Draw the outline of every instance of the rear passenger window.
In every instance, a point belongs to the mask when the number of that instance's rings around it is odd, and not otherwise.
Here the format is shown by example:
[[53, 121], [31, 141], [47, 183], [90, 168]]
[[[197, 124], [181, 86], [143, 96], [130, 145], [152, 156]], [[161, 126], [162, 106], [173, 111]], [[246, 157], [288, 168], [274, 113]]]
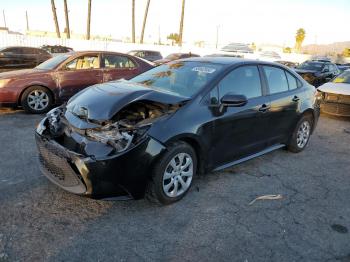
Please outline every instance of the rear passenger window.
[[236, 94], [241, 95], [245, 95], [248, 99], [251, 98], [258, 97], [262, 95], [261, 85], [259, 72], [257, 66], [242, 66], [234, 70], [224, 77], [219, 84], [219, 89], [220, 99], [226, 94], [230, 92]]
[[299, 84], [298, 85], [298, 80], [288, 72], [286, 70], [286, 73], [288, 81], [289, 86], [289, 90], [293, 90], [297, 88], [298, 88]]
[[130, 59], [128, 57], [115, 55], [105, 55], [104, 58], [104, 62], [105, 68], [122, 68], [120, 69], [127, 68], [132, 68], [136, 67], [135, 63]]
[[267, 80], [270, 93], [271, 94], [273, 94], [288, 91], [288, 84], [285, 72], [284, 70], [276, 67], [268, 66], [263, 66], [264, 70]]

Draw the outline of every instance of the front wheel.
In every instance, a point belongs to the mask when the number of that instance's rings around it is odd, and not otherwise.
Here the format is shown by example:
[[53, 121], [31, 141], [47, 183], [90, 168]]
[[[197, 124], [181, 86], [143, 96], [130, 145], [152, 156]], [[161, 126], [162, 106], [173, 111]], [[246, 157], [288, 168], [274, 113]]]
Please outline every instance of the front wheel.
[[195, 152], [191, 146], [184, 142], [178, 142], [170, 146], [167, 151], [156, 164], [153, 170], [152, 178], [149, 184], [147, 195], [150, 200], [164, 204], [171, 204], [183, 198], [191, 186], [194, 175], [195, 176], [197, 168], [197, 158]]
[[309, 141], [312, 130], [313, 122], [313, 117], [309, 115], [304, 115], [298, 122], [290, 140], [288, 146], [288, 150], [295, 153], [302, 152], [300, 151], [304, 150]]
[[27, 88], [24, 92], [21, 98], [21, 104], [24, 109], [27, 113], [32, 113], [36, 114], [45, 113], [50, 110], [53, 100], [53, 98], [51, 93], [47, 88], [40, 86], [34, 86]]

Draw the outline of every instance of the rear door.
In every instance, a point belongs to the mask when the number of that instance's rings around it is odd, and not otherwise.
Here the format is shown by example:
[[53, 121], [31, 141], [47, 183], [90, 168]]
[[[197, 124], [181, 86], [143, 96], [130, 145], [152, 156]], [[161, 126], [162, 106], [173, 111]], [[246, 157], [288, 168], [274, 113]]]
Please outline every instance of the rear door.
[[81, 55], [63, 65], [62, 68], [57, 71], [57, 76], [58, 86], [60, 90], [59, 95], [62, 100], [66, 100], [81, 90], [85, 88], [95, 84], [102, 83], [103, 77], [103, 72], [100, 66], [100, 57], [98, 53], [95, 54]]
[[210, 155], [213, 162], [214, 166], [220, 166], [250, 155], [260, 151], [266, 148], [267, 140], [266, 142], [267, 135], [265, 131], [267, 127], [267, 122], [269, 110], [269, 101], [268, 97], [264, 96], [264, 91], [258, 66], [254, 65], [246, 65], [233, 70], [222, 79], [218, 85], [218, 97], [220, 98], [213, 101], [219, 101], [228, 92], [246, 96], [249, 99], [246, 105], [239, 107], [226, 107], [213, 121], [214, 130], [213, 141]]
[[134, 61], [131, 57], [117, 54], [104, 54], [102, 55], [103, 77], [103, 82], [114, 81], [112, 80], [123, 79], [130, 79], [140, 73], [138, 64]]
[[283, 143], [285, 143], [294, 128], [297, 121], [302, 90], [299, 88], [302, 84], [298, 79], [289, 72], [277, 66], [265, 66], [261, 66], [268, 87], [269, 99], [271, 103], [271, 107], [269, 115], [269, 123], [266, 131], [269, 136], [269, 145], [273, 145]]

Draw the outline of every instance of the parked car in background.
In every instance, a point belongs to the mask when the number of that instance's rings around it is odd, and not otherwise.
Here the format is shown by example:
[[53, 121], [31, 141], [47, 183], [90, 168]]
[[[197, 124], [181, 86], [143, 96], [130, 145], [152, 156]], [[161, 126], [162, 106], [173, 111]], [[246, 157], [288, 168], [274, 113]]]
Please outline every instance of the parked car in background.
[[230, 43], [222, 48], [221, 51], [237, 53], [253, 54], [254, 52], [252, 48], [250, 48], [248, 44], [240, 43]]
[[12, 47], [5, 47], [0, 49], [0, 72], [2, 72], [21, 69], [32, 68], [53, 57], [46, 51], [39, 48], [26, 47], [18, 46], [14, 46]]
[[220, 170], [286, 146], [291, 151], [296, 153], [302, 151], [307, 145], [310, 137], [317, 124], [319, 113], [315, 98], [316, 89], [291, 70], [281, 65], [260, 61], [218, 57], [204, 57], [174, 61], [154, 68], [128, 81], [118, 81], [93, 86], [82, 91], [71, 99], [67, 104], [52, 110], [38, 125], [35, 136], [39, 153], [40, 169], [52, 182], [66, 190], [80, 195], [101, 198], [112, 196], [141, 198], [146, 194], [149, 198], [163, 204], [170, 204], [181, 199], [188, 191], [197, 172], [207, 173], [211, 170]]
[[319, 93], [318, 97], [321, 102], [321, 111], [330, 114], [340, 116], [345, 116], [350, 117], [350, 70], [346, 70], [330, 82], [324, 84], [318, 88]]
[[259, 54], [259, 59], [261, 60], [274, 62], [281, 59], [281, 57], [277, 52], [271, 51], [264, 51]]
[[313, 56], [310, 60], [314, 61], [325, 62], [331, 62], [331, 59], [325, 56]]
[[54, 56], [60, 54], [72, 52], [74, 51], [73, 48], [68, 47], [59, 45], [45, 45], [40, 48], [48, 52]]
[[183, 59], [193, 57], [201, 57], [198, 55], [190, 52], [188, 53], [173, 53], [169, 55], [163, 59], [157, 60], [153, 62], [157, 65], [160, 65], [168, 62], [180, 59]]
[[139, 74], [152, 68], [153, 66], [144, 60], [136, 57], [124, 54], [111, 52], [90, 52], [78, 52], [59, 55], [41, 64], [33, 69], [21, 70], [10, 72], [0, 73], [0, 106], [22, 106], [27, 112], [34, 113], [43, 113], [48, 111], [53, 104], [58, 104], [68, 100], [72, 96], [88, 86], [123, 78], [129, 79]]
[[340, 72], [341, 73], [345, 71], [346, 70], [350, 69], [350, 64], [346, 63], [347, 64], [340, 64], [338, 63], [336, 64]]
[[203, 56], [206, 57], [230, 57], [243, 58], [243, 56], [238, 54], [226, 52], [222, 52], [224, 53], [216, 53]]
[[287, 61], [274, 61], [280, 64], [284, 65], [290, 68], [296, 68], [299, 64], [295, 62]]
[[340, 72], [336, 65], [332, 63], [323, 61], [319, 61], [309, 60], [310, 61], [306, 61], [295, 68], [295, 71], [299, 74], [307, 81], [311, 84], [317, 87], [329, 81], [339, 74]]
[[145, 50], [131, 50], [133, 51], [129, 51], [127, 54], [139, 57], [148, 61], [153, 62], [156, 60], [159, 60], [163, 58], [160, 52], [159, 51]]

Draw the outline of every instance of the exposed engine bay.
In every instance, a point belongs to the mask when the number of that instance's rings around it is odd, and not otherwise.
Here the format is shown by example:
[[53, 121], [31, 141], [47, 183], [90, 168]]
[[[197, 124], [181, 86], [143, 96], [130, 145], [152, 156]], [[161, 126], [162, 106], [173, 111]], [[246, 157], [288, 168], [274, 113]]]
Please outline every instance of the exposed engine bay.
[[[90, 142], [98, 142], [113, 148], [109, 154], [118, 153], [122, 152], [133, 146], [138, 144], [145, 136], [147, 131], [154, 122], [176, 111], [182, 105], [170, 105], [149, 101], [137, 101], [126, 106], [122, 109], [109, 120], [98, 120], [89, 119], [84, 115], [75, 115], [81, 120], [91, 124], [95, 127], [89, 128], [77, 128], [68, 121], [65, 115], [67, 108], [63, 106], [51, 110], [47, 115], [47, 129], [45, 134], [51, 137], [67, 148], [67, 140], [72, 139], [79, 144], [86, 144]], [[85, 152], [86, 156], [89, 153]]]

